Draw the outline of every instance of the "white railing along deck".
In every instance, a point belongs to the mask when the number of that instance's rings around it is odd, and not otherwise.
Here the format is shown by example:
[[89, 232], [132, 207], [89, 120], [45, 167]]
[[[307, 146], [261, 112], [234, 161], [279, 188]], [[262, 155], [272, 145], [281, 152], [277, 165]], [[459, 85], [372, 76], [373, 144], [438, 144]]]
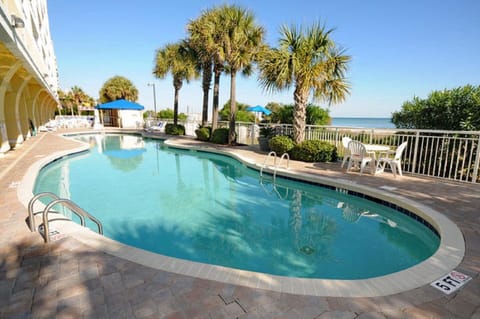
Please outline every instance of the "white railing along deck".
[[[479, 173], [480, 161], [480, 131], [451, 131], [429, 130], [399, 129], [381, 129], [346, 127], [320, 126], [307, 125], [305, 135], [306, 139], [316, 139], [329, 142], [337, 146], [339, 157], [343, 157], [343, 148], [341, 142], [342, 137], [347, 136], [365, 143], [372, 144], [387, 145], [394, 149], [404, 141], [408, 141], [408, 145], [403, 154], [402, 165], [403, 172], [407, 173], [434, 177], [464, 182], [479, 183], [480, 179]], [[259, 126], [251, 123], [237, 123], [236, 129], [238, 138], [238, 142], [248, 144], [257, 144], [258, 130]], [[292, 125], [283, 125], [275, 125], [278, 135], [292, 135]]]

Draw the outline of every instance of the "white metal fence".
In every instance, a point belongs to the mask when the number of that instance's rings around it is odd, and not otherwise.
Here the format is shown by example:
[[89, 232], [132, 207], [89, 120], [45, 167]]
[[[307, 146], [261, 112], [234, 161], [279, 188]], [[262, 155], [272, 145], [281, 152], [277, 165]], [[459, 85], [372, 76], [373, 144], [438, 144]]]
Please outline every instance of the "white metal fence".
[[[428, 176], [462, 182], [480, 183], [479, 169], [480, 165], [480, 131], [451, 131], [429, 130], [397, 129], [380, 129], [353, 127], [321, 126], [307, 125], [305, 135], [306, 140], [312, 139], [326, 141], [335, 145], [339, 159], [343, 157], [343, 147], [341, 141], [342, 137], [347, 136], [364, 143], [390, 146], [392, 150], [405, 141], [409, 142], [403, 154], [402, 163], [402, 170], [406, 173]], [[259, 129], [267, 124], [257, 124], [242, 122], [236, 122], [237, 143], [251, 145], [258, 144]], [[282, 124], [275, 124], [276, 135], [292, 135], [292, 125]], [[195, 136], [194, 130], [198, 127], [198, 123], [190, 121], [186, 134]], [[219, 122], [217, 127], [228, 127], [228, 122]]]
[[[343, 148], [341, 142], [342, 137], [347, 136], [364, 143], [386, 145], [394, 149], [405, 141], [409, 142], [407, 148], [403, 153], [402, 170], [408, 173], [428, 176], [464, 182], [479, 183], [480, 179], [479, 173], [480, 161], [480, 131], [451, 131], [429, 130], [395, 129], [380, 129], [345, 127], [319, 126], [307, 125], [305, 138], [326, 141], [336, 145], [339, 157], [343, 157]], [[245, 123], [238, 123], [236, 129], [239, 143], [251, 144], [257, 144], [259, 126]], [[277, 134], [282, 135], [292, 135], [292, 125], [275, 125]]]
[[59, 115], [55, 116], [55, 124], [57, 127], [64, 128], [81, 128], [92, 127], [94, 122], [94, 120], [93, 116], [87, 116], [73, 115], [75, 116], [67, 115]]

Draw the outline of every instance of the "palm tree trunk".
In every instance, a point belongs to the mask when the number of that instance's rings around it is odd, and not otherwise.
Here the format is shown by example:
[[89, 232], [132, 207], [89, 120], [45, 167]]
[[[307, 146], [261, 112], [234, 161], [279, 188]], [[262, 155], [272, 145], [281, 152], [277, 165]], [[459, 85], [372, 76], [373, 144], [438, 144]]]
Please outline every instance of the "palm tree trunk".
[[300, 86], [296, 86], [294, 94], [294, 100], [295, 104], [293, 118], [293, 139], [295, 143], [299, 143], [305, 140], [305, 136], [306, 114], [306, 108], [308, 97], [308, 90], [305, 92]]
[[235, 135], [235, 131], [236, 103], [236, 70], [231, 70], [231, 75], [230, 96], [230, 113], [229, 130], [228, 143], [229, 145], [233, 145], [235, 141], [236, 133]]
[[173, 122], [174, 120], [174, 125], [177, 126], [178, 122], [178, 109], [179, 91], [180, 89], [176, 87], [175, 86], [174, 101], [174, 112], [173, 117], [174, 115]]
[[212, 75], [212, 62], [211, 60], [207, 60], [203, 65], [203, 77], [202, 75], [203, 80], [202, 84], [203, 94], [203, 98], [202, 119], [202, 126], [206, 126], [208, 119], [208, 106], [209, 94], [210, 86]]
[[217, 128], [218, 118], [219, 98], [219, 90], [221, 71], [217, 68], [216, 67], [214, 71], [215, 75], [214, 79], [213, 96], [212, 117], [212, 131], [213, 131]]

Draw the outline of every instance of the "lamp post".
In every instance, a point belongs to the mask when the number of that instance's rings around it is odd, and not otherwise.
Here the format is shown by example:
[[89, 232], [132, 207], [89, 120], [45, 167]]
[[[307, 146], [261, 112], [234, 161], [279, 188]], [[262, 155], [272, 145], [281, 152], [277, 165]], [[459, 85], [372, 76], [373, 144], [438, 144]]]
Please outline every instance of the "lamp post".
[[155, 116], [155, 118], [157, 117], [156, 104], [156, 99], [155, 84], [153, 83], [149, 83], [146, 85], [151, 86], [152, 86], [153, 90], [154, 107]]

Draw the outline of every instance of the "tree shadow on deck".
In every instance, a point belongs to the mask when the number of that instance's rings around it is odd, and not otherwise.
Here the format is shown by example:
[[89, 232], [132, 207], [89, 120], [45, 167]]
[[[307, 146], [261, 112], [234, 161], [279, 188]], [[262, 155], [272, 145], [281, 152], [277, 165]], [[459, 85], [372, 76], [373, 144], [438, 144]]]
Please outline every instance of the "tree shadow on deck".
[[81, 247], [76, 241], [70, 238], [64, 238], [46, 245], [37, 238], [29, 237], [8, 246], [4, 246], [0, 255], [0, 318], [58, 318], [62, 317], [75, 318], [85, 317], [89, 318], [122, 317], [128, 318], [133, 317], [134, 310], [126, 294], [122, 294], [123, 288], [122, 276], [119, 271], [126, 263], [102, 252], [92, 251], [85, 247]]

